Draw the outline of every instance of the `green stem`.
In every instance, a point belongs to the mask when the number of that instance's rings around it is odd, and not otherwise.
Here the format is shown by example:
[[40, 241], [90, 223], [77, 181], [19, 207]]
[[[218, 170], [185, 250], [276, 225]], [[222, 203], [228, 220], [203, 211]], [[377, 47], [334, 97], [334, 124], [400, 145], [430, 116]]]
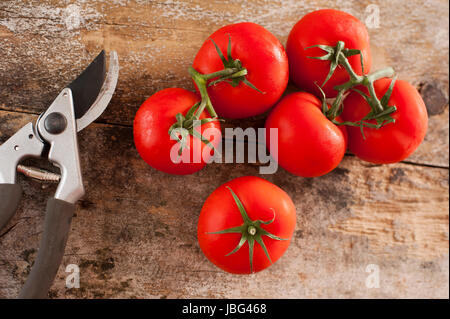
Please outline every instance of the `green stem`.
[[366, 77], [369, 82], [373, 82], [381, 78], [386, 77], [392, 77], [395, 73], [394, 69], [391, 67], [388, 67], [375, 71], [372, 73], [366, 76]]
[[[196, 126], [215, 121], [220, 121], [211, 101], [207, 90], [208, 86], [214, 85], [220, 82], [225, 81], [235, 87], [242, 82], [254, 89], [259, 91], [256, 87], [245, 78], [248, 72], [242, 65], [238, 59], [233, 59], [231, 55], [231, 39], [230, 37], [227, 50], [227, 59], [223, 54], [215, 42], [211, 39], [223, 64], [224, 69], [208, 74], [202, 74], [196, 70], [191, 66], [188, 71], [196, 85], [201, 97], [201, 102], [194, 104], [184, 116], [180, 112], [176, 116], [176, 121], [169, 129], [169, 136], [178, 140], [182, 145], [179, 151], [180, 155], [186, 143], [186, 137], [191, 135], [200, 139], [209, 146], [210, 142], [195, 130]], [[206, 109], [210, 117], [200, 120], [200, 115]], [[200, 124], [195, 124], [197, 120]], [[211, 143], [210, 147], [214, 149]]]
[[339, 55], [339, 63], [345, 68], [348, 73], [350, 77], [350, 82], [355, 83], [361, 82], [363, 78], [363, 76], [360, 76], [354, 72], [354, 71], [345, 55], [341, 52]]
[[347, 71], [349, 73], [350, 79], [349, 81], [341, 85], [335, 87], [333, 88], [339, 92], [332, 106], [327, 114], [329, 119], [335, 119], [336, 115], [340, 108], [340, 104], [342, 101], [342, 96], [350, 89], [359, 85], [362, 85], [368, 88], [370, 95], [369, 101], [367, 101], [370, 106], [375, 114], [383, 112], [385, 108], [381, 103], [376, 94], [374, 88], [373, 83], [377, 80], [384, 77], [392, 77], [394, 74], [394, 70], [390, 67], [385, 68], [374, 72], [368, 75], [358, 76], [353, 70], [346, 57], [342, 53], [342, 59], [341, 57], [340, 62]]
[[369, 81], [367, 87], [369, 91], [370, 96], [370, 100], [368, 101], [370, 105], [375, 112], [376, 113], [380, 113], [384, 111], [384, 108], [381, 103], [376, 94], [374, 86], [373, 81]]
[[201, 74], [191, 66], [188, 70], [192, 78], [196, 84], [201, 96], [201, 102], [198, 108], [195, 113], [195, 116], [198, 118], [205, 108], [206, 108], [212, 118], [217, 118], [217, 114], [213, 107], [207, 91], [207, 81], [216, 78], [218, 78], [218, 80], [212, 82], [215, 83], [228, 79], [237, 78], [247, 75], [247, 69], [227, 68], [220, 71], [215, 72], [208, 74]]
[[[307, 48], [318, 47], [327, 53], [320, 57], [309, 57], [314, 59], [330, 61], [330, 70], [323, 84], [319, 88], [323, 96], [322, 101], [322, 110], [329, 120], [338, 125], [360, 126], [364, 138], [363, 127], [379, 128], [386, 124], [396, 122], [390, 115], [396, 111], [396, 107], [387, 105], [392, 92], [396, 78], [393, 79], [387, 91], [381, 99], [377, 97], [374, 86], [374, 82], [380, 78], [391, 77], [394, 75], [394, 70], [390, 67], [378, 70], [368, 75], [358, 75], [353, 69], [347, 58], [359, 54], [360, 56], [361, 69], [364, 70], [362, 51], [355, 49], [346, 49], [344, 41], [338, 41], [337, 45], [333, 47], [331, 46], [318, 44]], [[360, 122], [343, 122], [339, 123], [335, 119], [342, 111], [344, 96], [351, 89], [360, 94], [366, 101], [372, 109]], [[332, 76], [337, 66], [341, 65], [347, 72], [350, 78], [346, 83], [333, 87], [338, 93], [330, 109], [327, 108], [325, 94], [322, 88]], [[369, 90], [369, 95], [355, 87], [360, 85], [364, 86]], [[376, 124], [370, 123], [364, 120], [375, 120]]]
[[190, 74], [192, 75], [192, 74], [190, 70], [191, 68], [197, 73], [201, 75], [205, 80], [209, 80], [218, 77], [223, 77], [232, 75], [240, 70], [236, 69], [237, 68], [229, 68], [219, 71], [208, 74], [201, 74], [191, 67], [189, 69]]
[[236, 72], [229, 77], [230, 78], [238, 78], [244, 76], [246, 76], [248, 73], [247, 68], [246, 70], [245, 68], [241, 70]]
[[[248, 73], [249, 72], [245, 69], [240, 70], [233, 68], [232, 69], [228, 69], [235, 72], [230, 75], [226, 74], [226, 75], [219, 77], [208, 84], [208, 87], [216, 85], [216, 84], [224, 81], [238, 78], [246, 76]], [[214, 73], [220, 73], [221, 71], [217, 72]], [[230, 73], [232, 72], [228, 72], [226, 73]], [[235, 71], [233, 70], [237, 70], [238, 71]], [[213, 78], [215, 77], [210, 77]]]
[[343, 99], [343, 96], [346, 91], [347, 90], [340, 90], [337, 95], [335, 101], [334, 101], [332, 106], [326, 114], [328, 119], [333, 120], [335, 117], [336, 119], [337, 114], [339, 111], [340, 106]]
[[[217, 118], [217, 114], [213, 107], [207, 91], [207, 86], [208, 75], [204, 75], [196, 71], [193, 67], [189, 67], [189, 72], [193, 79], [196, 84], [201, 96], [201, 102], [198, 108], [195, 113], [195, 117], [198, 119], [200, 115], [204, 110], [206, 108], [212, 118]], [[215, 72], [216, 74], [227, 70], [223, 70], [218, 72]], [[217, 75], [213, 76], [216, 77]]]

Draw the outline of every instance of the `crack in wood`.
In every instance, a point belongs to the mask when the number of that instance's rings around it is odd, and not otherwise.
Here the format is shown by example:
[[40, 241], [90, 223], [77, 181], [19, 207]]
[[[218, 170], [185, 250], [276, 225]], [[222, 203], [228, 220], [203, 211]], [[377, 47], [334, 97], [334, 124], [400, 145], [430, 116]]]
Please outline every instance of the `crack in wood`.
[[[203, 33], [209, 32], [209, 30], [196, 29], [186, 28], [166, 27], [162, 26], [137, 23], [129, 23], [131, 24], [124, 23], [104, 21], [89, 21], [91, 24], [101, 26], [112, 26], [129, 27], [133, 28], [135, 27], [152, 29], [159, 30], [182, 31], [190, 32]], [[7, 18], [14, 19], [21, 19], [42, 20], [46, 20], [61, 24], [65, 24], [62, 18], [55, 18], [40, 16], [28, 16], [20, 15], [19, 13], [0, 8], [0, 13], [1, 11], [15, 15], [11, 16], [7, 15]], [[57, 36], [54, 38], [64, 38], [61, 36]]]
[[16, 227], [19, 223], [19, 222], [10, 227], [4, 232], [1, 234], [0, 235], [0, 239], [4, 237]]

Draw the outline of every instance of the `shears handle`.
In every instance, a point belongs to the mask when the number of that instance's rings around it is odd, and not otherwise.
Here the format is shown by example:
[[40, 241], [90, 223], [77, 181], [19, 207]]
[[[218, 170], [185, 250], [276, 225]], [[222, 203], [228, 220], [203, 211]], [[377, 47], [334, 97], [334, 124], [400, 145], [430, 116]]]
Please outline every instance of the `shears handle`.
[[[39, 247], [38, 254], [29, 276], [19, 295], [20, 299], [44, 299], [48, 297], [48, 292], [54, 280], [63, 257], [67, 241], [71, 223], [75, 210], [75, 204], [69, 203], [59, 199], [51, 198], [47, 203], [44, 225], [44, 229]], [[22, 196], [22, 190], [19, 184], [0, 184], [0, 230], [5, 227], [16, 211]]]
[[15, 213], [17, 209], [22, 196], [22, 187], [18, 184], [0, 184], [0, 230], [4, 228], [8, 223], [12, 217]]
[[52, 197], [47, 203], [44, 225], [44, 229], [39, 248], [38, 254], [29, 276], [19, 295], [20, 299], [43, 299], [48, 297], [48, 292], [54, 280], [63, 257], [69, 233], [72, 218], [75, 211], [75, 205]]
[[23, 127], [13, 135], [13, 136], [0, 146], [0, 231], [5, 227], [16, 211], [22, 196], [22, 190], [19, 184], [16, 183], [16, 172], [19, 162], [24, 159], [30, 157], [39, 157], [42, 153], [45, 145], [35, 135], [33, 123], [30, 122]]

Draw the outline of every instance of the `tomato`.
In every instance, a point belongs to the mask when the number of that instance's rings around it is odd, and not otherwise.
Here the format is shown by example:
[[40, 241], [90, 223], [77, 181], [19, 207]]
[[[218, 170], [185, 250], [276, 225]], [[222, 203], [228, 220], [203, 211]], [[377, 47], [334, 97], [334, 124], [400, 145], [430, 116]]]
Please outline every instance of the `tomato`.
[[[349, 49], [357, 49], [361, 50], [363, 55], [364, 69], [365, 74], [369, 73], [372, 63], [368, 32], [363, 23], [353, 16], [347, 13], [341, 11], [330, 9], [325, 9], [312, 12], [304, 16], [291, 30], [287, 40], [286, 49], [289, 61], [290, 73], [291, 80], [300, 88], [319, 96], [320, 93], [315, 83], [321, 86], [328, 74], [330, 69], [330, 61], [323, 61], [309, 58], [310, 56], [315, 57], [323, 56], [326, 52], [317, 47], [308, 49], [305, 48], [315, 45], [323, 45], [336, 46], [338, 41], [345, 41], [345, 47]], [[348, 74], [344, 68], [339, 66], [335, 70], [333, 75], [325, 85], [323, 89], [327, 97], [335, 97], [337, 93], [333, 88], [337, 85], [343, 84], [349, 80]], [[348, 57], [349, 62], [353, 69], [357, 74], [362, 75], [362, 71], [360, 59], [360, 54]]]
[[[179, 88], [169, 88], [160, 91], [154, 94], [142, 104], [137, 113], [134, 120], [134, 139], [136, 147], [140, 155], [148, 164], [154, 168], [167, 173], [180, 175], [191, 174], [200, 170], [205, 166], [209, 155], [212, 155], [212, 149], [198, 139], [188, 135], [188, 142], [189, 148], [184, 148], [180, 157], [181, 163], [174, 163], [171, 158], [171, 151], [175, 150], [176, 155], [182, 145], [177, 140], [172, 140], [168, 133], [170, 128], [176, 121], [176, 114], [180, 113], [185, 115], [190, 108], [200, 100], [195, 93]], [[198, 132], [202, 132], [207, 129], [217, 129], [217, 138], [212, 138], [211, 143], [215, 148], [219, 144], [220, 138], [220, 125], [218, 121], [215, 121], [195, 127]], [[196, 164], [194, 161], [194, 139], [199, 143], [201, 151], [207, 156], [197, 156], [201, 159]], [[204, 110], [199, 119], [206, 118], [208, 114]]]
[[[285, 96], [275, 107], [268, 117], [265, 124], [266, 132], [266, 144], [272, 156], [285, 169], [293, 174], [304, 177], [315, 177], [323, 175], [331, 171], [336, 168], [343, 158], [346, 150], [347, 142], [347, 134], [345, 126], [337, 126], [325, 117], [321, 109], [321, 101], [310, 93], [304, 92], [297, 92]], [[277, 153], [270, 149], [271, 129], [278, 128], [278, 146]], [[341, 121], [338, 116], [336, 120]]]
[[287, 85], [289, 77], [288, 59], [284, 49], [278, 39], [263, 27], [254, 23], [239, 23], [226, 26], [213, 33], [204, 43], [197, 54], [194, 61], [193, 66], [199, 73], [207, 74], [222, 70], [224, 66], [211, 39], [218, 45], [222, 52], [226, 57], [229, 40], [231, 40], [231, 55], [233, 59], [239, 59], [248, 72], [247, 80], [255, 86], [261, 93], [241, 81], [235, 88], [230, 83], [222, 82], [208, 88], [208, 93], [215, 109], [220, 117], [237, 119], [257, 115], [266, 111], [276, 103], [283, 93]]
[[[218, 187], [206, 200], [201, 211], [198, 223], [198, 238], [200, 246], [206, 257], [213, 263], [227, 272], [238, 274], [247, 274], [260, 271], [268, 267], [282, 256], [289, 246], [294, 230], [296, 222], [296, 209], [290, 197], [281, 189], [275, 185], [259, 177], [243, 176], [232, 180]], [[248, 239], [239, 249], [242, 234], [238, 232], [226, 232], [227, 229], [238, 227], [244, 225], [244, 219], [234, 196], [240, 201], [250, 221], [263, 221], [260, 225], [261, 229], [254, 232], [246, 225], [242, 228]], [[259, 235], [267, 251], [267, 256], [262, 246], [256, 239]], [[250, 246], [253, 246], [253, 256], [251, 259]], [[262, 235], [268, 233], [272, 235]]]
[[[397, 80], [394, 85], [393, 91], [388, 102], [389, 106], [396, 106], [397, 110], [391, 116], [395, 119], [395, 123], [390, 123], [378, 129], [372, 128], [364, 128], [365, 139], [364, 140], [359, 127], [348, 127], [349, 141], [349, 150], [358, 157], [366, 161], [379, 164], [393, 163], [401, 161], [410, 156], [423, 140], [428, 126], [428, 119], [426, 107], [419, 93], [412, 85], [405, 81]], [[342, 116], [344, 120], [355, 122], [359, 121], [371, 111], [370, 107], [361, 95], [356, 92], [351, 92], [344, 101], [344, 109]], [[377, 97], [380, 99], [388, 89], [392, 80], [387, 78], [383, 78], [374, 82], [374, 86]], [[368, 90], [364, 87], [358, 88], [368, 95]]]

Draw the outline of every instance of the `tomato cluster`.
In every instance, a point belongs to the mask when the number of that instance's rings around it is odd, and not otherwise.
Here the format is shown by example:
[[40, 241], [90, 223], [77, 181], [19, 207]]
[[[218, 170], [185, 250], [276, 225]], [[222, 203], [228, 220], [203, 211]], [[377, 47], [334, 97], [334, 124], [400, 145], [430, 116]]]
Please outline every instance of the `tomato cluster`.
[[[196, 86], [196, 94], [181, 88], [164, 89], [145, 101], [137, 113], [134, 123], [134, 135], [136, 147], [142, 157], [150, 166], [167, 173], [182, 175], [196, 172], [204, 167], [221, 139], [219, 119], [240, 119], [262, 114], [272, 109], [266, 119], [266, 146], [279, 165], [293, 174], [303, 177], [316, 177], [329, 173], [337, 167], [348, 150], [363, 160], [374, 163], [392, 163], [404, 160], [420, 145], [427, 131], [427, 113], [423, 100], [415, 88], [407, 82], [395, 79], [392, 67], [370, 73], [372, 62], [368, 32], [363, 23], [351, 15], [338, 10], [326, 9], [309, 13], [296, 23], [289, 34], [285, 50], [277, 38], [264, 28], [254, 23], [239, 23], [226, 26], [213, 33], [200, 48], [189, 71]], [[201, 249], [214, 264], [231, 273], [249, 273], [262, 270], [281, 257], [288, 246], [295, 227], [295, 207], [288, 195], [276, 186], [263, 179], [255, 177], [241, 177], [224, 184], [214, 191], [206, 201], [201, 212], [198, 227], [198, 237]], [[196, 162], [192, 160], [195, 143], [200, 143], [202, 153], [206, 151], [207, 156]], [[302, 91], [283, 96], [289, 80]], [[271, 147], [271, 129], [277, 129], [278, 142], [276, 151]], [[214, 137], [203, 135], [208, 128], [219, 131]]]

